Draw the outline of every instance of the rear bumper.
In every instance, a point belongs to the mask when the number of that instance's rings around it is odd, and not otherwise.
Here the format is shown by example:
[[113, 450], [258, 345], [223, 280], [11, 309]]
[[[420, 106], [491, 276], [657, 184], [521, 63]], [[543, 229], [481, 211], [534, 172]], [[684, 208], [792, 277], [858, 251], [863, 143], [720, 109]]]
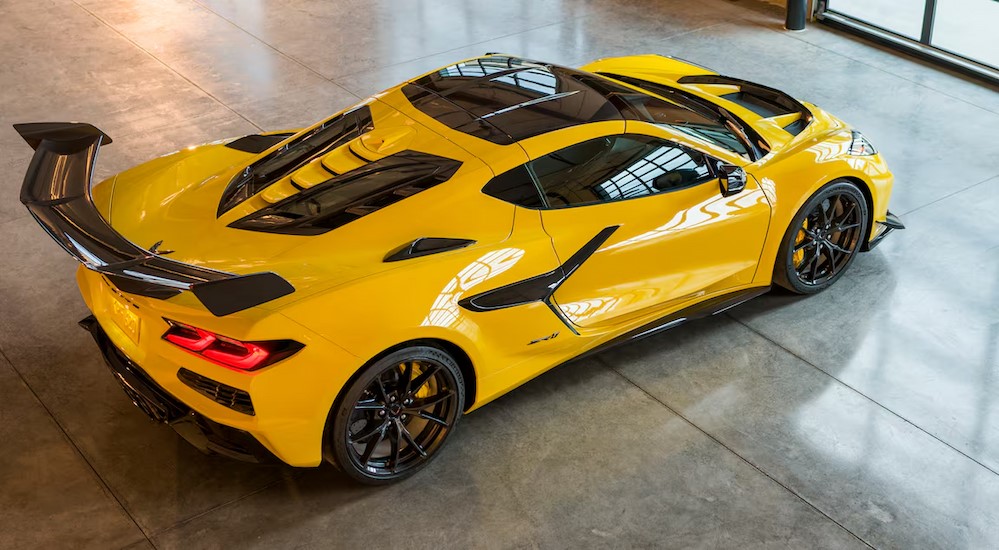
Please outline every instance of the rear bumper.
[[80, 325], [92, 334], [110, 371], [134, 404], [155, 422], [167, 424], [187, 441], [206, 454], [217, 454], [244, 461], [262, 463], [275, 463], [280, 461], [248, 432], [217, 423], [198, 413], [160, 387], [152, 378], [113, 344], [107, 334], [93, 315], [80, 321]]

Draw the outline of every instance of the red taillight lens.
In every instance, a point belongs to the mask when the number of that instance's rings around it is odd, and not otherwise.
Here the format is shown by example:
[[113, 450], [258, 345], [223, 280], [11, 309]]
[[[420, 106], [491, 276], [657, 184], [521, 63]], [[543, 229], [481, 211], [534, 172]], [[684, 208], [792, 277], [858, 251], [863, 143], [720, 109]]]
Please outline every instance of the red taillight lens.
[[243, 370], [251, 370], [267, 360], [270, 354], [268, 350], [256, 343], [246, 343], [234, 341], [221, 341], [222, 345], [206, 349], [201, 353], [207, 358]]
[[216, 335], [202, 329], [180, 325], [175, 325], [163, 336], [166, 340], [188, 350], [198, 352], [204, 350], [216, 341]]
[[292, 355], [301, 349], [304, 345], [291, 340], [280, 340], [245, 342], [219, 335], [206, 330], [173, 321], [167, 320], [170, 326], [167, 332], [163, 335], [164, 339], [190, 352], [226, 367], [241, 371], [252, 371], [274, 363]]

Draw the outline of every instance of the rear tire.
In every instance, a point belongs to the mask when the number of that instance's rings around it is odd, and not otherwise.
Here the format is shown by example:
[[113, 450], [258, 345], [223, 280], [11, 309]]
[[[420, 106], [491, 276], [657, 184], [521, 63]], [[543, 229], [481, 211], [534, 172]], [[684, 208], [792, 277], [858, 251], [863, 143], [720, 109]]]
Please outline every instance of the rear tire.
[[852, 262], [865, 238], [870, 215], [865, 197], [854, 183], [846, 180], [835, 180], [817, 191], [803, 206], [792, 220], [783, 238], [774, 269], [774, 282], [782, 287], [799, 294], [814, 294], [827, 288], [840, 278]]
[[447, 353], [435, 347], [415, 346], [396, 351], [376, 361], [351, 383], [332, 412], [331, 428], [327, 434], [327, 444], [337, 467], [353, 479], [365, 484], [378, 485], [390, 483], [409, 477], [426, 466], [438, 453], [460, 420], [464, 398], [464, 383], [457, 362]]

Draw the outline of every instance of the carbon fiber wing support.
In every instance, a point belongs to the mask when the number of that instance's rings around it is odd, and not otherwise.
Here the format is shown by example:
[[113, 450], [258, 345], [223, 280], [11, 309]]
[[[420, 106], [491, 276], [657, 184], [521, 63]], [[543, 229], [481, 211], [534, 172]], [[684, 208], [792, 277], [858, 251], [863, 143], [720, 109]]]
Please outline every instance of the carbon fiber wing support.
[[171, 297], [183, 291], [191, 291], [212, 314], [222, 316], [251, 308], [294, 292], [294, 287], [279, 275], [269, 272], [239, 275], [175, 261], [157, 254], [155, 244], [150, 251], [137, 246], [113, 229], [97, 210], [90, 193], [94, 165], [100, 147], [111, 143], [111, 138], [94, 126], [84, 123], [45, 122], [13, 125], [15, 129], [35, 151], [25, 176], [19, 199], [46, 232], [67, 252], [90, 270], [104, 274], [123, 291], [162, 299]]

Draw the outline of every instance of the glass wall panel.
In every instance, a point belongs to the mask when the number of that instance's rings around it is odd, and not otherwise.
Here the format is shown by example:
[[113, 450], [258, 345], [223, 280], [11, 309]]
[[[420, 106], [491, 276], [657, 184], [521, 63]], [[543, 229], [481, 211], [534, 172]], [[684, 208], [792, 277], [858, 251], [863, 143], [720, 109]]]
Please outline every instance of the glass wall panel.
[[[916, 40], [920, 40], [925, 6], [925, 0], [829, 0], [826, 7], [830, 11], [834, 11]], [[996, 3], [992, 0], [980, 0], [985, 2]]]
[[936, 15], [933, 28], [931, 44], [959, 55], [999, 69], [999, 0], [936, 0]]

